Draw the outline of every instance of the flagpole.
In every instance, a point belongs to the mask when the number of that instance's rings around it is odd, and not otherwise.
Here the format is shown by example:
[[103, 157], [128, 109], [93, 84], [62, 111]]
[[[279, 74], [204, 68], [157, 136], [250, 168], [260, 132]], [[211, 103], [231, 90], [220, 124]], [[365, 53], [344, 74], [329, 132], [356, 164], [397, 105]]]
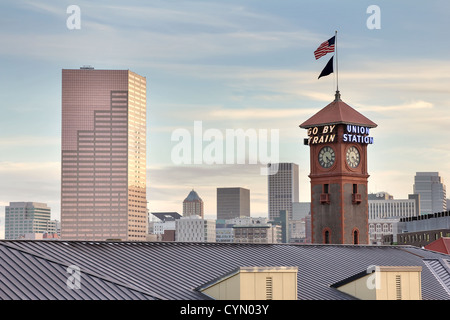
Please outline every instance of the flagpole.
[[339, 92], [338, 79], [338, 58], [337, 41], [337, 29], [335, 32], [335, 46], [336, 62], [336, 82], [337, 90], [336, 88], [337, 93]]

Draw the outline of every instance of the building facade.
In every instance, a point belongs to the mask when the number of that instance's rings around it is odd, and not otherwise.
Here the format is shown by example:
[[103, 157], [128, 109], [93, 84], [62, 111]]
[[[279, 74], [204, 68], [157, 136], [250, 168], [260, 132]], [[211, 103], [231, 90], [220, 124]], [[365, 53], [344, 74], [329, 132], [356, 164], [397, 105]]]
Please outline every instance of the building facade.
[[231, 225], [233, 230], [233, 242], [238, 243], [282, 243], [282, 230], [280, 225], [276, 225], [271, 223], [268, 218], [244, 217], [240, 217], [242, 218], [237, 218], [226, 220], [226, 224]]
[[300, 220], [304, 218], [309, 215], [310, 215], [311, 211], [311, 203], [309, 202], [295, 202], [292, 204], [293, 206], [292, 220]]
[[214, 220], [204, 219], [196, 215], [192, 215], [194, 216], [182, 217], [175, 221], [176, 225], [175, 236], [175, 240], [179, 242], [216, 242], [216, 223]]
[[128, 70], [96, 70], [92, 68], [62, 69], [62, 144], [61, 189], [61, 237], [65, 240], [98, 240], [117, 239], [129, 241], [146, 241], [148, 219], [146, 190], [146, 78]]
[[440, 176], [438, 172], [417, 172], [415, 176], [414, 181], [413, 189], [415, 194], [419, 194], [421, 203], [421, 214], [430, 214], [438, 212], [443, 212], [447, 210], [446, 187], [443, 180]]
[[289, 219], [292, 219], [293, 208], [291, 203], [299, 201], [299, 169], [297, 164], [293, 163], [275, 163], [273, 164], [268, 164], [268, 205], [269, 219], [272, 220], [278, 217], [280, 210], [286, 210], [288, 213]]
[[194, 216], [196, 215], [201, 217], [202, 219], [204, 216], [204, 205], [203, 201], [199, 196], [196, 191], [192, 190], [184, 200], [183, 203], [183, 216], [185, 217]]
[[421, 215], [417, 217], [405, 218], [401, 218], [395, 231], [397, 240], [394, 243], [409, 245], [424, 246], [442, 237], [450, 237], [450, 211], [446, 211], [425, 215]]
[[408, 195], [408, 199], [395, 199], [390, 195], [384, 192], [373, 194], [368, 194], [369, 220], [375, 219], [398, 218], [402, 218], [418, 216], [420, 215], [420, 196], [414, 194]]
[[156, 235], [158, 241], [175, 241], [176, 220], [181, 218], [181, 215], [176, 212], [152, 212], [152, 219], [149, 223], [149, 234]]
[[220, 219], [216, 219], [216, 242], [232, 243], [234, 238], [233, 225], [230, 221], [231, 220]]
[[388, 218], [384, 219], [380, 218], [381, 219], [369, 219], [369, 244], [377, 245], [381, 245], [385, 244], [385, 238], [391, 238], [393, 242], [397, 242], [397, 235], [395, 231], [400, 220], [400, 218]]
[[31, 236], [35, 237], [35, 233], [41, 235], [51, 232], [56, 232], [56, 221], [51, 220], [51, 210], [45, 203], [31, 202], [10, 202], [9, 206], [5, 206], [5, 240], [13, 240], [30, 238]]
[[250, 190], [245, 188], [237, 187], [233, 187], [231, 188], [217, 188], [217, 219], [230, 219], [238, 217], [250, 217]]

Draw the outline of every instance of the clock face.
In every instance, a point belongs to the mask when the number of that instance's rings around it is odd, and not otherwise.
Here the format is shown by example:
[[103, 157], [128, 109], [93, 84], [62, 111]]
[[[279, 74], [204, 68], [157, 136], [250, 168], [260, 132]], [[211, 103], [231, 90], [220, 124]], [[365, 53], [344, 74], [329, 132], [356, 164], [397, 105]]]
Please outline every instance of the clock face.
[[359, 152], [357, 148], [353, 146], [349, 147], [346, 154], [346, 159], [347, 163], [351, 168], [355, 168], [359, 165], [360, 161], [360, 156]]
[[330, 147], [328, 146], [324, 146], [320, 151], [318, 157], [319, 164], [324, 168], [329, 168], [334, 164], [335, 160], [335, 154], [334, 150]]

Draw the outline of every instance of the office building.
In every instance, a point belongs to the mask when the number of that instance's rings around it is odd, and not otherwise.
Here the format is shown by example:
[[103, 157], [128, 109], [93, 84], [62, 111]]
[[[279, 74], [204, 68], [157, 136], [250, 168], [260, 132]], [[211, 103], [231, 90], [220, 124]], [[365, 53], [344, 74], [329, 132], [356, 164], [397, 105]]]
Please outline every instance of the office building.
[[244, 217], [240, 218], [235, 218], [227, 220], [226, 219], [226, 223], [231, 224], [233, 229], [233, 242], [238, 243], [282, 243], [282, 230], [280, 225], [273, 224], [268, 218]]
[[204, 216], [204, 205], [203, 201], [199, 196], [196, 191], [192, 190], [184, 200], [183, 203], [183, 217], [187, 217], [196, 215], [201, 217], [202, 219]]
[[299, 202], [299, 169], [297, 164], [293, 163], [280, 163], [276, 164], [269, 164], [268, 187], [268, 205], [269, 219], [273, 220], [274, 218], [279, 217], [280, 210], [287, 210], [289, 219], [292, 219], [292, 211], [293, 213], [292, 202]]
[[118, 239], [126, 241], [142, 241], [146, 240], [148, 217], [146, 195], [146, 78], [128, 70], [98, 70], [83, 67], [79, 69], [62, 69], [62, 150], [61, 183], [61, 237], [65, 240], [97, 240]]
[[232, 188], [217, 188], [217, 219], [229, 219], [243, 217], [250, 217], [250, 190], [248, 189], [238, 187]]
[[307, 216], [311, 214], [311, 203], [309, 202], [293, 202], [292, 207], [293, 207], [292, 216], [292, 220], [301, 220], [305, 218]]
[[216, 242], [219, 242], [232, 243], [234, 238], [233, 225], [229, 220], [220, 219], [216, 219]]
[[56, 224], [51, 222], [51, 210], [45, 203], [31, 202], [10, 202], [9, 206], [5, 206], [5, 240], [11, 240], [36, 238], [36, 234], [42, 238], [42, 235], [53, 230], [54, 225]]
[[388, 238], [395, 242], [397, 238], [395, 230], [401, 218], [408, 218], [420, 216], [420, 195], [416, 194], [412, 194], [408, 195], [408, 199], [394, 199], [394, 197], [387, 192], [369, 193], [368, 196], [369, 218], [368, 220], [369, 232], [369, 244], [380, 245], [385, 243]]
[[444, 237], [450, 237], [450, 211], [443, 212], [437, 212], [432, 214], [422, 215], [410, 218], [402, 218], [398, 224], [397, 228], [395, 231], [398, 244], [403, 245], [425, 246], [438, 239]]
[[417, 172], [414, 181], [413, 189], [415, 194], [419, 194], [421, 203], [421, 214], [430, 214], [438, 212], [442, 212], [447, 210], [446, 191], [446, 187], [443, 180], [440, 176], [438, 172]]
[[369, 244], [377, 245], [381, 245], [386, 244], [386, 238], [392, 239], [393, 243], [397, 239], [397, 235], [395, 231], [400, 220], [400, 218], [380, 218], [378, 219], [369, 219]]
[[279, 216], [274, 218], [275, 219], [269, 222], [274, 226], [278, 226], [279, 227], [280, 237], [280, 242], [283, 243], [289, 243], [290, 241], [291, 230], [290, 229], [291, 225], [288, 219], [288, 215], [286, 210], [280, 210]]
[[182, 217], [179, 219], [175, 220], [176, 227], [175, 234], [175, 241], [182, 242], [216, 242], [216, 224], [215, 220], [204, 219], [197, 215], [193, 215], [186, 217]]
[[176, 212], [152, 212], [152, 216], [156, 218], [154, 221], [149, 221], [149, 234], [157, 235], [156, 240], [161, 241], [175, 241], [176, 220], [181, 218], [180, 214]]
[[385, 192], [380, 192], [378, 193], [374, 193], [368, 194], [369, 220], [381, 219], [392, 218], [401, 218], [418, 216], [420, 213], [420, 205], [421, 207], [420, 195], [416, 194], [412, 194], [408, 195], [408, 199], [396, 199], [391, 195]]

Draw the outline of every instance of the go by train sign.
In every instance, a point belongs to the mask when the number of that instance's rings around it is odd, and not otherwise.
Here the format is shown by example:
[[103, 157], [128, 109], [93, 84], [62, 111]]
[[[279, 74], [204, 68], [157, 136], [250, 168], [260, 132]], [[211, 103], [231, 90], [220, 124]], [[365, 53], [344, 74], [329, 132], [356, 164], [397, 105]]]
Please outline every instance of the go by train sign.
[[[326, 125], [322, 126], [319, 126], [308, 128], [307, 133], [308, 137], [304, 141], [304, 145], [310, 145], [336, 142], [338, 138], [338, 131], [336, 125]], [[346, 124], [340, 141], [344, 142], [366, 144], [373, 144], [374, 138], [370, 136], [369, 137], [370, 131], [369, 127], [363, 126], [354, 125]]]

